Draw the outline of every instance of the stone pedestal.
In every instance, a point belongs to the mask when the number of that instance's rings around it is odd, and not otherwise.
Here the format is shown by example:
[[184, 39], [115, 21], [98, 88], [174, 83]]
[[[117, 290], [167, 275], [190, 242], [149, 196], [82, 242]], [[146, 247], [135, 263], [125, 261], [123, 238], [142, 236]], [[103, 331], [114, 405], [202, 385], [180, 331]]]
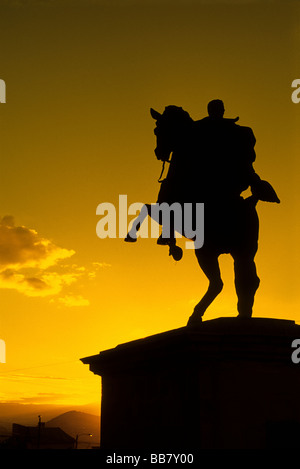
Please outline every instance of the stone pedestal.
[[83, 363], [89, 364], [91, 371], [102, 377], [101, 430], [101, 449], [181, 451], [209, 449], [240, 449], [295, 448], [300, 446], [300, 364], [294, 364], [291, 357], [294, 350], [291, 343], [300, 337], [300, 327], [292, 321], [260, 318], [243, 319], [235, 318], [221, 318], [205, 321], [197, 329], [184, 327], [121, 345], [94, 356], [83, 358]]

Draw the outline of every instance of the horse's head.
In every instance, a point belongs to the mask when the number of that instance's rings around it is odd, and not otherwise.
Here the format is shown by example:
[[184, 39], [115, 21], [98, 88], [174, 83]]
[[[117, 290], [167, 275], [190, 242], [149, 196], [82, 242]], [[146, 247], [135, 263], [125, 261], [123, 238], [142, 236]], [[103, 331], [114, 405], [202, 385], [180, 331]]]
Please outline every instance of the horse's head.
[[167, 106], [162, 114], [151, 108], [150, 111], [151, 115], [156, 122], [156, 126], [154, 132], [156, 136], [156, 144], [155, 153], [158, 159], [164, 161], [169, 160], [170, 155], [184, 140], [186, 135], [186, 131], [190, 126], [193, 121], [187, 112], [180, 107], [174, 106]]

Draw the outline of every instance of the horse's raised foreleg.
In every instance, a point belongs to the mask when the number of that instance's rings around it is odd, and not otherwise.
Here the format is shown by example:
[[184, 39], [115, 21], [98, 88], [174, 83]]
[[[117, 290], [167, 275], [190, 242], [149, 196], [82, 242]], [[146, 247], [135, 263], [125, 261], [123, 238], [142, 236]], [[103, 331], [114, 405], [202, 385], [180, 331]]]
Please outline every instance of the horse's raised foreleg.
[[158, 237], [157, 243], [161, 245], [165, 245], [169, 246], [169, 255], [173, 257], [177, 262], [182, 258], [183, 252], [181, 248], [176, 245], [175, 232], [174, 221], [171, 214], [170, 223], [166, 226], [163, 225], [163, 217], [158, 204], [144, 204], [137, 218], [133, 222], [132, 226], [125, 239], [126, 242], [137, 242], [137, 233], [146, 217], [149, 216], [154, 220], [160, 225], [162, 225], [162, 234]]
[[201, 248], [202, 249], [196, 249], [195, 252], [199, 265], [209, 281], [209, 285], [207, 290], [205, 294], [197, 305], [195, 306], [193, 314], [190, 316], [187, 326], [193, 326], [199, 324], [202, 320], [202, 316], [208, 307], [222, 290], [223, 286], [223, 282], [221, 277], [218, 259], [218, 254]]
[[144, 204], [142, 207], [140, 212], [138, 216], [133, 222], [132, 226], [125, 239], [126, 242], [136, 242], [137, 240], [137, 233], [139, 230], [143, 222], [148, 215], [150, 215], [150, 207], [152, 207], [148, 204]]

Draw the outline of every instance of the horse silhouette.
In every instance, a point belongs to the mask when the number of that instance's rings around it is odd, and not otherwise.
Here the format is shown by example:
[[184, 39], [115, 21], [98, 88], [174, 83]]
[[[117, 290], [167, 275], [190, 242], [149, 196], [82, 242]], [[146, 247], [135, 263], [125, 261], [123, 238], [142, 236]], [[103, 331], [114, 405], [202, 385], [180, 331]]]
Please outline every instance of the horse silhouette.
[[[194, 249], [200, 267], [209, 281], [208, 288], [201, 300], [197, 303], [187, 325], [192, 326], [201, 323], [205, 311], [222, 290], [223, 286], [219, 264], [219, 256], [226, 253], [231, 255], [234, 261], [235, 287], [238, 300], [237, 304], [238, 318], [251, 318], [255, 294], [259, 286], [260, 280], [257, 274], [254, 260], [258, 247], [259, 223], [256, 207], [258, 200], [280, 203], [277, 195], [272, 186], [266, 181], [262, 181], [253, 169], [255, 139], [250, 128], [235, 125], [238, 119], [206, 119], [196, 122], [179, 106], [167, 106], [162, 114], [152, 109], [151, 116], [156, 122], [155, 130], [156, 140], [155, 154], [158, 159], [170, 163], [167, 177], [162, 181], [156, 204], [145, 204], [134, 223], [125, 240], [131, 242], [136, 241], [139, 228], [148, 214], [162, 225], [162, 233], [157, 242], [169, 246], [169, 253], [176, 260], [181, 260], [183, 251], [176, 243], [175, 231], [188, 238], [185, 231], [176, 225], [175, 221], [171, 219], [169, 226], [165, 227], [159, 211], [152, 209], [163, 203], [180, 204], [184, 220], [186, 204], [204, 203], [204, 242], [202, 246]], [[244, 199], [240, 193], [250, 186], [253, 194]], [[250, 142], [250, 147], [244, 144], [245, 134]]]

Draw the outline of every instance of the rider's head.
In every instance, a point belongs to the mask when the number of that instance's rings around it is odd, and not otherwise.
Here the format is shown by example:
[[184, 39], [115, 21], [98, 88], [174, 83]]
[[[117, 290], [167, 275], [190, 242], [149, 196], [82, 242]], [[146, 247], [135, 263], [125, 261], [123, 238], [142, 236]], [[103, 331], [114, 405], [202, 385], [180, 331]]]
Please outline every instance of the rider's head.
[[216, 99], [209, 102], [207, 107], [208, 113], [209, 116], [213, 118], [222, 118], [224, 114], [225, 110], [223, 101], [218, 99]]

